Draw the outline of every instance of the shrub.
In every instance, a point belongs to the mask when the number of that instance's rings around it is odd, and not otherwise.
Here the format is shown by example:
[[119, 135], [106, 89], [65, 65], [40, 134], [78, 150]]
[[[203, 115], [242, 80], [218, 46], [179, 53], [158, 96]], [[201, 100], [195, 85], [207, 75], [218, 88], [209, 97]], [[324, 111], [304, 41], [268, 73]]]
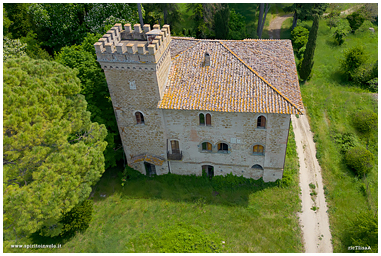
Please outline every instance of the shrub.
[[345, 51], [344, 54], [344, 59], [341, 60], [341, 68], [343, 72], [344, 72], [348, 79], [352, 79], [352, 76], [357, 68], [364, 64], [367, 59], [367, 57], [365, 54], [362, 46], [356, 46]]
[[122, 179], [124, 179], [124, 181], [127, 179], [131, 180], [143, 178], [147, 177], [138, 171], [128, 166], [126, 166], [125, 170], [123, 172]]
[[67, 236], [74, 234], [75, 231], [78, 231], [87, 229], [92, 218], [93, 206], [93, 202], [89, 200], [85, 200], [85, 201], [80, 204], [79, 204], [72, 209], [72, 210], [65, 214], [61, 222], [63, 225], [62, 232], [61, 230], [60, 236], [64, 237]]
[[377, 214], [375, 214], [369, 210], [364, 210], [358, 214], [354, 220], [350, 222], [349, 226], [346, 231], [347, 239], [345, 239], [348, 247], [353, 245], [365, 247], [371, 247], [371, 251], [364, 251], [358, 250], [355, 252], [364, 252], [377, 253], [378, 249], [378, 223]]
[[378, 92], [378, 78], [375, 78], [371, 80], [366, 83], [367, 84], [367, 88], [371, 91], [374, 92]]
[[309, 30], [301, 26], [297, 26], [292, 30], [291, 35], [292, 42], [294, 49], [296, 52], [301, 48], [306, 45], [308, 40]]
[[363, 64], [356, 69], [352, 74], [352, 78], [354, 82], [360, 85], [362, 85], [367, 86], [367, 82], [377, 77], [378, 75], [378, 61], [376, 61], [376, 62], [372, 64], [368, 62]]
[[356, 138], [354, 134], [352, 133], [338, 133], [334, 135], [334, 139], [337, 144], [339, 144], [341, 153], [345, 153], [344, 154], [351, 148], [355, 147], [358, 143]]
[[355, 170], [355, 172], [358, 176], [362, 176], [368, 173], [372, 170], [373, 166], [374, 157], [372, 153], [365, 148], [363, 147], [353, 147], [348, 150], [345, 156], [345, 160], [347, 165], [353, 169]]
[[360, 133], [367, 134], [371, 133], [372, 131], [377, 129], [377, 124], [378, 118], [377, 114], [370, 110], [366, 109], [358, 111], [357, 111], [354, 116], [353, 123], [354, 126]]
[[345, 40], [344, 39], [345, 36], [349, 33], [351, 28], [350, 27], [347, 20], [341, 20], [338, 23], [337, 27], [334, 32], [334, 36], [335, 40], [338, 44], [339, 45], [343, 44]]
[[362, 25], [365, 19], [365, 18], [361, 12], [359, 11], [357, 11], [347, 16], [347, 19], [351, 28], [353, 33]]

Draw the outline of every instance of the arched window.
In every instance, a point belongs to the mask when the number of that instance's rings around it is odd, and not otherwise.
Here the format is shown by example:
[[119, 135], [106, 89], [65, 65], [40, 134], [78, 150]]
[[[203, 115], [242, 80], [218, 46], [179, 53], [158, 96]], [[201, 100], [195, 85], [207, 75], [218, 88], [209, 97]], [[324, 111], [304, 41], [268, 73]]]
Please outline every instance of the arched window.
[[262, 166], [261, 166], [257, 164], [254, 165], [250, 168], [256, 169], [263, 170]]
[[211, 116], [208, 112], [208, 114], [206, 114], [206, 124], [207, 126], [211, 126]]
[[260, 128], [265, 129], [266, 127], [266, 118], [263, 116], [259, 116], [257, 120], [257, 128]]
[[225, 143], [219, 143], [218, 146], [218, 152], [221, 153], [228, 153], [228, 145]]
[[142, 113], [140, 112], [136, 112], [135, 115], [137, 124], [144, 124], [144, 117]]
[[253, 147], [253, 154], [256, 155], [264, 155], [264, 147], [260, 145], [256, 145], [254, 146]]
[[199, 115], [199, 119], [200, 125], [205, 125], [205, 121], [204, 114], [200, 113]]
[[208, 142], [204, 142], [203, 144], [202, 142], [202, 151], [204, 151], [211, 152], [212, 150], [212, 144]]

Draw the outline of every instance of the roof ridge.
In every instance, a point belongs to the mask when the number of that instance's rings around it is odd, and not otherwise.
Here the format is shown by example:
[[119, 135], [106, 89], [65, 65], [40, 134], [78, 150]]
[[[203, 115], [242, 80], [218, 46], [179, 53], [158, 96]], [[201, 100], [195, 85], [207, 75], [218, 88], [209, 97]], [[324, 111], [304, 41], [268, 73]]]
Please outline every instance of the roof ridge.
[[257, 76], [262, 80], [269, 86], [274, 90], [282, 97], [287, 101], [294, 107], [302, 114], [303, 112], [290, 100], [277, 89], [273, 86], [266, 80], [261, 76], [247, 64], [240, 58], [239, 58], [237, 54], [233, 52], [233, 51], [220, 41], [220, 44], [225, 48], [231, 53], [250, 70]]

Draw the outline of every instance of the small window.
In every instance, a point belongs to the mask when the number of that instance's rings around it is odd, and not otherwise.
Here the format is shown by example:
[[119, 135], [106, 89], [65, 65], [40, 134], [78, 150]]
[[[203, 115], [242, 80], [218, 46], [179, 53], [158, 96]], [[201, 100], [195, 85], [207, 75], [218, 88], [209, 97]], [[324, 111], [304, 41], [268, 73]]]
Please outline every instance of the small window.
[[264, 147], [260, 145], [257, 145], [253, 146], [253, 154], [258, 155], [263, 155], [264, 153]]
[[204, 142], [203, 144], [202, 142], [202, 151], [206, 151], [211, 152], [212, 150], [212, 144], [208, 142]]
[[228, 153], [228, 145], [225, 143], [219, 143], [218, 146], [218, 152], [223, 153]]
[[179, 154], [180, 152], [179, 146], [179, 142], [176, 140], [172, 140], [170, 141], [171, 145], [171, 149], [173, 154]]
[[144, 117], [142, 113], [140, 112], [136, 112], [135, 115], [137, 124], [144, 124]]
[[257, 120], [257, 128], [260, 128], [265, 129], [266, 127], [266, 118], [263, 116], [259, 116]]
[[208, 112], [208, 114], [206, 114], [206, 124], [207, 126], [211, 126], [211, 116]]
[[200, 125], [205, 125], [205, 119], [204, 114], [200, 113], [202, 114], [199, 114], [199, 117]]
[[263, 170], [262, 166], [261, 166], [257, 164], [254, 165], [250, 168], [256, 169]]

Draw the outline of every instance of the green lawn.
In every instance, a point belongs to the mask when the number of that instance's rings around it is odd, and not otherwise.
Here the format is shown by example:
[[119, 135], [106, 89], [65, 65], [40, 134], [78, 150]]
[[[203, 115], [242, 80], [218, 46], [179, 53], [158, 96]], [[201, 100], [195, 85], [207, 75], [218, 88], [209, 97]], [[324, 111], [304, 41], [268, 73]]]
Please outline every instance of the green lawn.
[[[288, 187], [283, 188], [274, 183], [244, 179], [239, 180], [241, 184], [229, 183], [229, 178], [219, 179], [215, 177], [210, 181], [206, 178], [191, 176], [165, 175], [149, 178], [128, 181], [126, 185], [122, 188], [116, 173], [121, 170], [115, 168], [107, 171], [95, 187], [93, 218], [88, 229], [66, 241], [44, 238], [37, 236], [19, 241], [18, 244], [62, 244], [62, 249], [9, 249], [9, 243], [4, 245], [6, 251], [17, 252], [86, 252], [90, 253], [101, 252], [170, 252], [195, 251], [202, 252], [211, 248], [213, 252], [302, 252], [301, 232], [296, 214], [300, 209], [300, 205], [298, 181], [298, 163], [293, 132], [291, 130], [289, 139], [285, 169], [285, 175], [290, 177], [291, 183]], [[189, 249], [189, 245], [197, 242], [201, 241], [198, 248]], [[99, 196], [106, 193], [105, 198]]]
[[351, 245], [347, 237], [347, 228], [361, 210], [371, 208], [374, 212], [377, 208], [378, 192], [378, 178], [377, 157], [378, 153], [376, 129], [370, 137], [370, 143], [368, 148], [376, 157], [376, 165], [369, 176], [365, 179], [355, 177], [352, 171], [348, 169], [339, 150], [339, 145], [334, 142], [334, 134], [347, 132], [354, 133], [364, 147], [366, 139], [353, 128], [351, 123], [353, 114], [360, 108], [369, 109], [377, 113], [378, 103], [369, 92], [343, 80], [339, 69], [344, 50], [357, 45], [362, 45], [369, 58], [372, 62], [377, 59], [378, 41], [378, 33], [372, 34], [366, 29], [362, 32], [357, 32], [348, 36], [344, 45], [338, 46], [334, 44], [332, 35], [334, 30], [330, 30], [325, 21], [321, 20], [318, 33], [317, 44], [314, 57], [313, 77], [310, 81], [301, 86], [302, 97], [310, 122], [317, 148], [317, 156], [322, 168], [322, 173], [325, 186], [326, 196], [329, 207], [329, 213], [334, 252], [348, 253], [347, 246]]

